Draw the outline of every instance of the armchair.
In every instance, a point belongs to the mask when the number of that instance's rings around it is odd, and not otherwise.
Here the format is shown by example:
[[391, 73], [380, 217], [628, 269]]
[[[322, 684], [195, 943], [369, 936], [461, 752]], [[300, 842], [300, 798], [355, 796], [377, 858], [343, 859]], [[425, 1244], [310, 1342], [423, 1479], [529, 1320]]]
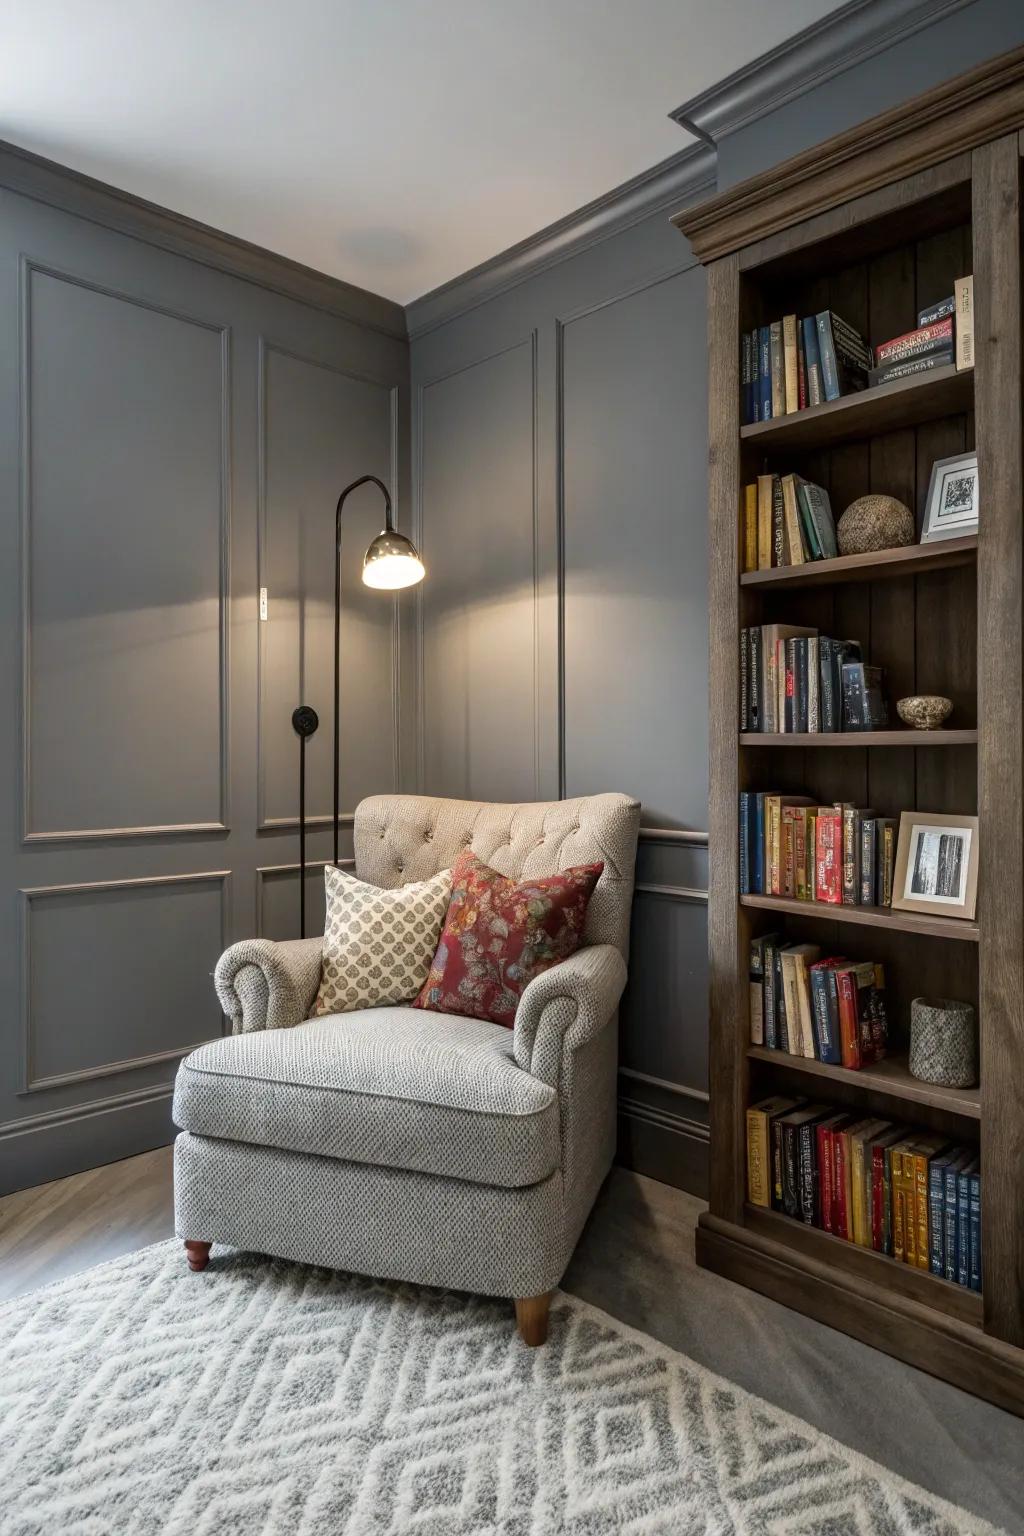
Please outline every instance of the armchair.
[[606, 865], [588, 907], [584, 944], [571, 958], [536, 977], [523, 992], [512, 1031], [490, 1022], [398, 1006], [308, 1018], [319, 983], [321, 940], [247, 940], [228, 949], [218, 963], [214, 983], [234, 1033], [194, 1051], [179, 1068], [174, 1100], [176, 1225], [193, 1269], [205, 1268], [212, 1241], [369, 1275], [513, 1298], [521, 1335], [531, 1345], [545, 1341], [549, 1295], [560, 1279], [615, 1151], [617, 1005], [624, 989], [639, 805], [623, 794], [607, 794], [551, 803], [504, 805], [403, 796], [368, 798], [355, 811], [355, 872], [375, 885], [392, 888], [450, 866], [464, 846], [509, 877], [540, 876], [601, 858]]

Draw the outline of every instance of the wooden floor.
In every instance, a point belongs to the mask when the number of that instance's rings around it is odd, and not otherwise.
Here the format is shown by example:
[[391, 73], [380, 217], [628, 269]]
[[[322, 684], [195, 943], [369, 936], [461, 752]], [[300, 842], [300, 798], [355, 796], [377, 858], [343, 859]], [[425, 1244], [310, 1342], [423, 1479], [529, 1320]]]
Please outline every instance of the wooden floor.
[[164, 1147], [142, 1155], [0, 1198], [0, 1302], [173, 1235], [172, 1147]]
[[[838, 1440], [1015, 1536], [1024, 1536], [1024, 1422], [731, 1282], [695, 1267], [692, 1236], [703, 1202], [674, 1188], [617, 1168], [603, 1187], [562, 1286], [743, 1387], [824, 1430]], [[0, 1199], [0, 1302], [61, 1278], [173, 1235], [171, 1151], [167, 1148]]]

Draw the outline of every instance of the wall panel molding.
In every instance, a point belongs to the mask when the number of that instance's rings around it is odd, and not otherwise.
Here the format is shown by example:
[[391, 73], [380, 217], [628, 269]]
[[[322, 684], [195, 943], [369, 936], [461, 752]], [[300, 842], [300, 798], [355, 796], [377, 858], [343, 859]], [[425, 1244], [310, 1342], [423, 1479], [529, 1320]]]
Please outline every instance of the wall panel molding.
[[[23, 843], [56, 843], [223, 833], [230, 830], [230, 655], [231, 375], [230, 327], [210, 321], [180, 308], [159, 304], [135, 294], [104, 285], [82, 275], [21, 255], [19, 263], [20, 398], [19, 485], [21, 540], [21, 781], [20, 790], [22, 837]], [[36, 273], [207, 331], [220, 337], [220, 439], [221, 443], [219, 551], [219, 747], [220, 797], [219, 816], [211, 821], [117, 827], [34, 830], [32, 826], [31, 659], [32, 603], [32, 397], [31, 384], [32, 348], [31, 300], [32, 280]]]
[[0, 186], [190, 260], [382, 334], [404, 340], [407, 333], [403, 306], [153, 203], [5, 141], [0, 141]]
[[[413, 482], [412, 539], [422, 556], [425, 546], [424, 471], [424, 422], [427, 391], [529, 345], [531, 350], [531, 505], [533, 606], [532, 613], [533, 768], [534, 798], [539, 800], [542, 773], [541, 756], [542, 723], [541, 718], [541, 640], [542, 532], [540, 521], [539, 438], [540, 425], [539, 414], [538, 327], [534, 327], [515, 340], [417, 382], [414, 393], [412, 478]], [[417, 657], [416, 678], [416, 789], [422, 793], [426, 778], [426, 692], [424, 582], [416, 590], [415, 628]]]
[[[32, 912], [34, 904], [63, 896], [98, 895], [119, 890], [135, 890], [170, 886], [215, 884], [220, 887], [220, 918], [219, 949], [224, 950], [231, 927], [231, 870], [198, 872], [25, 888], [19, 892], [21, 953], [19, 1003], [21, 1053], [21, 1095], [47, 1091], [95, 1079], [114, 1077], [167, 1061], [179, 1059], [200, 1044], [202, 1040], [135, 1057], [111, 1060], [93, 1066], [40, 1076], [35, 1070], [32, 983]], [[12, 1126], [20, 1127], [23, 1122], [13, 1121]], [[96, 1100], [97, 1106], [109, 1101]]]
[[[267, 468], [268, 420], [267, 371], [271, 353], [358, 383], [371, 385], [389, 393], [389, 486], [397, 516], [399, 469], [399, 388], [388, 378], [377, 374], [339, 367], [260, 335], [258, 339], [257, 383], [257, 593], [254, 599], [258, 606], [258, 590], [268, 585], [268, 472]], [[269, 817], [266, 813], [266, 772], [264, 736], [267, 711], [266, 688], [267, 666], [266, 656], [267, 630], [272, 617], [266, 623], [257, 619], [257, 751], [256, 758], [257, 828], [259, 832], [298, 829], [299, 817]], [[398, 793], [401, 782], [400, 652], [400, 613], [397, 594], [392, 600], [392, 736], [393, 792]], [[332, 816], [325, 814], [307, 814], [306, 827], [332, 826]], [[341, 826], [351, 825], [354, 812], [344, 812], [340, 819]], [[333, 720], [321, 720], [321, 729], [333, 730]], [[335, 501], [345, 486], [338, 484]]]
[[[299, 862], [258, 866], [255, 872], [255, 906], [256, 920], [255, 937], [265, 937], [264, 926], [264, 890], [266, 881], [274, 877], [297, 875], [300, 869]], [[312, 870], [325, 868], [333, 862], [330, 858], [321, 860], [308, 860], [306, 865], [307, 873]], [[338, 865], [341, 869], [355, 872], [355, 857], [339, 858]]]

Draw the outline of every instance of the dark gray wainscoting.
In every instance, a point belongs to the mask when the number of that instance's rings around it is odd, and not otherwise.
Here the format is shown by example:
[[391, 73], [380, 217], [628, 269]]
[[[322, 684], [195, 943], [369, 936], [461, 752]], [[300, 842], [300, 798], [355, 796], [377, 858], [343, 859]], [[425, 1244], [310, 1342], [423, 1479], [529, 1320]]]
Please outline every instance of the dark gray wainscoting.
[[[344, 483], [369, 470], [390, 479], [405, 523], [408, 474], [408, 346], [380, 328], [385, 309], [341, 285], [308, 281], [313, 306], [252, 282], [259, 254], [199, 238], [195, 261], [182, 254], [190, 227], [140, 213], [132, 238], [117, 223], [131, 207], [68, 178], [63, 208], [59, 173], [0, 150], [0, 717], [11, 724], [0, 751], [0, 875], [5, 913], [0, 946], [0, 1191], [23, 1187], [170, 1140], [170, 1092], [179, 1056], [223, 1027], [210, 976], [222, 947], [257, 930], [258, 871], [296, 861], [297, 749], [289, 715], [298, 702], [314, 702], [325, 722], [310, 754], [311, 861], [328, 855], [332, 533], [335, 498]], [[368, 498], [351, 506], [342, 714], [345, 811], [363, 795], [398, 784], [413, 714], [390, 703], [414, 609], [359, 584], [361, 549], [382, 524], [382, 506]], [[281, 878], [263, 879], [264, 921], [295, 924]], [[294, 294], [302, 273], [286, 268], [277, 287]], [[268, 587], [268, 621], [259, 622], [259, 587]], [[224, 270], [237, 255], [245, 278]]]
[[[430, 576], [420, 602], [423, 641], [419, 678], [420, 786], [430, 794], [521, 800], [622, 789], [642, 799], [648, 829], [640, 848], [629, 988], [621, 1012], [621, 1158], [656, 1177], [699, 1191], [706, 1183], [706, 886], [707, 716], [705, 283], [683, 240], [674, 245], [661, 212], [588, 247], [462, 313], [455, 292], [445, 300], [456, 314], [412, 340], [414, 515]], [[707, 187], [707, 155], [694, 156], [690, 196]]]

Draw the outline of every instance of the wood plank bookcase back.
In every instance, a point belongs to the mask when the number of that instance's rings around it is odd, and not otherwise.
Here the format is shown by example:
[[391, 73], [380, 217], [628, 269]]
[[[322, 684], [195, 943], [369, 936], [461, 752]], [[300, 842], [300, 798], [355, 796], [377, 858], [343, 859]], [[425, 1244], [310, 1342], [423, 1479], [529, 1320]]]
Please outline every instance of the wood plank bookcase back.
[[[1016, 1412], [1024, 1414], [1024, 828], [1022, 824], [1022, 692], [1021, 129], [1024, 124], [1024, 55], [1022, 48], [675, 217], [708, 274], [711, 570], [710, 752], [711, 1182], [697, 1237], [698, 1262]], [[745, 1109], [772, 1093], [789, 1093], [940, 1132], [981, 1149], [983, 1285], [982, 1295], [746, 1201]], [[738, 892], [738, 793], [746, 789], [805, 790], [824, 804], [843, 799], [893, 816], [908, 808], [979, 814], [980, 869], [976, 923], [872, 908], [829, 908]], [[810, 314], [830, 307], [875, 341], [913, 329], [918, 309], [951, 294], [954, 278], [974, 271], [976, 366], [970, 373], [943, 369], [767, 423], [740, 426], [740, 334], [787, 312]], [[760, 473], [797, 471], [828, 488], [835, 513], [869, 490], [895, 494], [922, 516], [932, 461], [973, 448], [978, 452], [981, 511], [978, 537], [814, 566], [741, 575], [739, 517], [742, 486]], [[885, 667], [890, 701], [913, 692], [943, 692], [955, 701], [949, 732], [809, 738], [739, 736], [739, 631], [745, 625], [778, 621], [815, 625], [824, 633], [863, 640], [868, 660]], [[749, 941], [770, 929], [886, 966], [893, 1058], [861, 1073], [812, 1063], [749, 1044]], [[905, 1058], [910, 999], [924, 992], [974, 1001], [980, 1026], [981, 1089], [932, 1089], [910, 1077]]]

